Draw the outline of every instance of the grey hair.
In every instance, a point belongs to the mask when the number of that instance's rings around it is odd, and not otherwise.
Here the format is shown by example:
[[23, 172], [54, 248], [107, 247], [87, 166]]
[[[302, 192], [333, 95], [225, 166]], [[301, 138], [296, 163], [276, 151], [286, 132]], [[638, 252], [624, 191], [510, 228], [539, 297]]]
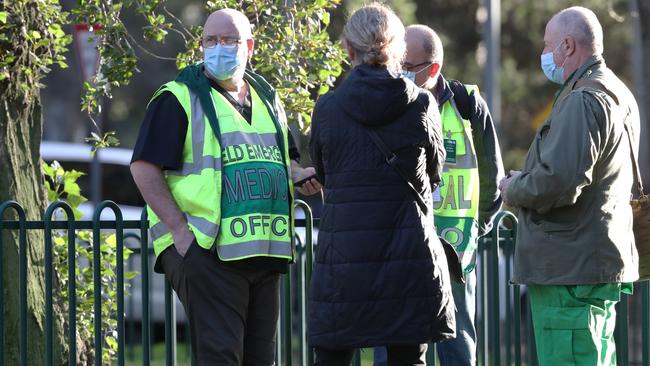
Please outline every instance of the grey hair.
[[425, 25], [420, 24], [417, 24], [406, 27], [407, 31], [415, 31], [419, 33], [422, 37], [422, 45], [423, 49], [429, 60], [442, 66], [444, 57], [444, 52], [442, 42], [440, 38], [435, 31], [431, 28]]
[[355, 11], [345, 25], [344, 32], [345, 42], [357, 53], [356, 62], [373, 65], [384, 65], [395, 71], [399, 71], [406, 51], [405, 32], [403, 24], [390, 8], [378, 3], [372, 3]]
[[593, 11], [584, 7], [575, 6], [563, 10], [557, 13], [553, 18], [557, 21], [559, 34], [562, 36], [570, 36], [574, 38], [577, 44], [584, 48], [588, 49], [599, 55], [603, 53], [603, 31], [601, 25]]

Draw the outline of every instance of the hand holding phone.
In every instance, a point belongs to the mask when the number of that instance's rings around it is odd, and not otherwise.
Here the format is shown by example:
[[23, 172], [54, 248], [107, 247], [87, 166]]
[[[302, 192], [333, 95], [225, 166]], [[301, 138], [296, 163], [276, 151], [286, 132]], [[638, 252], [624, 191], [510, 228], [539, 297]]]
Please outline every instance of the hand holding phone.
[[300, 187], [312, 179], [318, 178], [316, 174], [313, 174], [309, 176], [298, 181], [293, 183], [294, 187]]

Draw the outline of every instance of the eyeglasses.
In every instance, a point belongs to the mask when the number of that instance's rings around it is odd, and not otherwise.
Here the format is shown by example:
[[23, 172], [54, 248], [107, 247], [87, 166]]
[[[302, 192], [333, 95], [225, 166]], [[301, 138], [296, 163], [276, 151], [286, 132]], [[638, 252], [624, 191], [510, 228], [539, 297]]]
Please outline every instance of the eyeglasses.
[[202, 47], [205, 49], [209, 49], [214, 48], [218, 43], [221, 47], [228, 48], [234, 48], [241, 44], [242, 40], [238, 38], [210, 36], [207, 36], [202, 39]]
[[427, 61], [414, 65], [412, 65], [408, 63], [403, 63], [402, 66], [403, 70], [408, 71], [416, 71], [414, 70], [421, 66], [425, 65], [427, 65], [416, 72], [418, 72], [431, 65], [435, 62], [432, 61]]

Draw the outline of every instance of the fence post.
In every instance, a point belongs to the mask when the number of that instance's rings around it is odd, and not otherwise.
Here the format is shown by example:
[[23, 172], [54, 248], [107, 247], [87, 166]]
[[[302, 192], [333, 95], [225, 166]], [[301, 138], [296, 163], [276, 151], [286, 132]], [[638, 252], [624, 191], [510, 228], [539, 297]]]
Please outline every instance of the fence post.
[[123, 222], [121, 210], [117, 204], [111, 201], [102, 201], [95, 209], [93, 216], [93, 270], [94, 292], [94, 315], [95, 325], [94, 329], [95, 365], [102, 366], [102, 353], [103, 344], [101, 316], [101, 226], [101, 213], [106, 208], [110, 208], [113, 212], [115, 216], [116, 234], [116, 244], [117, 286], [118, 305], [117, 314], [117, 322], [118, 366], [124, 366], [124, 277], [123, 270], [124, 266], [123, 259]]
[[286, 360], [284, 366], [292, 366], [292, 312], [291, 289], [291, 268], [289, 268], [287, 272], [284, 276], [285, 277], [284, 286], [284, 327], [285, 335], [284, 339], [285, 345], [285, 354]]
[[624, 365], [629, 365], [628, 344], [628, 299], [627, 295], [622, 294], [622, 299], [616, 306], [616, 326], [615, 330], [616, 352], [617, 364]]
[[93, 217], [93, 266], [94, 304], [94, 336], [95, 366], [102, 366], [102, 352], [101, 301], [101, 255], [100, 238], [101, 234], [100, 225], [100, 217], [102, 204], [96, 207]]
[[177, 355], [176, 342], [176, 322], [175, 299], [169, 281], [165, 280], [165, 332], [166, 366], [176, 366]]
[[[27, 269], [27, 261], [26, 248], [27, 244], [26, 237], [26, 217], [24, 209], [16, 201], [6, 201], [0, 205], [0, 286], [4, 286], [3, 280], [3, 256], [2, 247], [3, 249], [2, 235], [5, 211], [10, 208], [14, 210], [18, 216], [19, 222], [19, 268], [20, 316], [20, 331], [19, 335], [20, 347], [20, 366], [27, 366], [27, 318], [26, 314], [27, 310], [27, 281], [26, 277]], [[4, 352], [5, 346], [4, 329], [4, 316], [5, 312], [4, 305], [4, 291], [0, 291], [0, 366], [4, 365]]]
[[142, 312], [142, 323], [141, 327], [142, 343], [142, 366], [150, 366], [150, 336], [149, 332], [150, 328], [149, 297], [149, 262], [148, 239], [148, 230], [149, 226], [147, 209], [145, 208], [141, 212], [140, 227], [140, 250], [142, 285], [141, 284]]
[[[309, 295], [309, 288], [311, 284], [311, 276], [314, 259], [314, 240], [312, 234], [314, 230], [314, 216], [308, 204], [301, 200], [296, 200], [294, 207], [300, 207], [305, 214], [305, 241], [304, 245], [305, 257], [305, 267], [304, 274], [305, 282], [304, 287], [305, 299], [303, 312], [305, 315], [305, 322], [309, 314], [308, 310], [309, 302], [307, 299]], [[307, 349], [307, 365], [314, 365], [314, 352], [309, 345], [305, 344], [305, 348]]]
[[642, 332], [641, 336], [642, 348], [642, 366], [650, 366], [650, 282], [644, 280], [641, 284], [641, 291], [642, 303], [641, 307], [642, 321]]
[[477, 250], [480, 256], [480, 270], [481, 274], [480, 279], [477, 275], [477, 287], [480, 281], [481, 296], [476, 298], [477, 304], [477, 310], [480, 305], [481, 313], [480, 331], [477, 340], [478, 358], [481, 365], [486, 366], [489, 364], [488, 351], [488, 328], [489, 324], [488, 319], [488, 300], [489, 296], [488, 289], [488, 259], [487, 255], [488, 251], [486, 247], [487, 240], [484, 239], [480, 241], [481, 244]]
[[[53, 304], [52, 300], [53, 294], [53, 280], [52, 275], [53, 271], [52, 234], [52, 219], [55, 211], [59, 208], [64, 210], [68, 224], [68, 248], [72, 242], [73, 247], [76, 239], [74, 222], [75, 220], [74, 214], [71, 208], [67, 203], [59, 201], [50, 204], [46, 211], [44, 216], [45, 264], [45, 288], [46, 345], [46, 365], [53, 366]], [[70, 349], [69, 362], [71, 365], [76, 364], [76, 327], [70, 330], [70, 336], [73, 341], [69, 343]], [[74, 269], [75, 256], [73, 252], [73, 256], [68, 258], [68, 265]], [[69, 310], [72, 310], [73, 317], [76, 321], [76, 308], [75, 304], [69, 304]], [[73, 276], [68, 278], [68, 283], [75, 283], [74, 271]], [[76, 299], [76, 293], [72, 291], [72, 297]], [[67, 275], [70, 276], [70, 270]], [[74, 284], [72, 289], [75, 290]]]
[[495, 228], [492, 233], [492, 244], [489, 252], [491, 261], [488, 268], [490, 268], [490, 283], [488, 289], [492, 300], [491, 302], [492, 308], [489, 313], [488, 324], [490, 339], [485, 342], [493, 347], [488, 347], [491, 351], [490, 363], [496, 366], [500, 366], [500, 294], [499, 261], [499, 229], [498, 227], [499, 221], [496, 221]]

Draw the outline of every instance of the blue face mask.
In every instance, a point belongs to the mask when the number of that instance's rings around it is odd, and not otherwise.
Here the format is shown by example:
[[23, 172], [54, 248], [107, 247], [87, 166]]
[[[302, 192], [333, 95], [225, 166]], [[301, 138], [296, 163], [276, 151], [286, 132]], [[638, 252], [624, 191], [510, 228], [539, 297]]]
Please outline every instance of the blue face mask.
[[226, 80], [230, 79], [235, 75], [241, 72], [245, 67], [245, 63], [239, 55], [239, 47], [225, 47], [218, 44], [218, 45], [204, 50], [204, 67], [211, 76], [218, 80]]
[[[416, 83], [416, 76], [428, 68], [427, 67], [431, 65], [431, 63], [428, 63], [428, 65], [422, 68], [418, 71], [411, 71], [403, 70], [401, 74], [405, 79], [409, 79], [410, 80], [414, 83]], [[419, 65], [423, 65], [425, 63], [423, 63]], [[418, 85], [419, 88], [422, 85]], [[416, 65], [417, 66], [412, 66], [414, 67], [418, 66]]]
[[414, 83], [415, 83], [416, 77], [416, 73], [413, 71], [404, 71], [403, 70], [402, 75], [405, 79], [409, 79], [410, 80]]
[[564, 84], [564, 64], [559, 67], [555, 64], [553, 56], [556, 50], [560, 47], [562, 43], [561, 43], [552, 51], [541, 55], [541, 68], [547, 78], [551, 81], [558, 84]]

